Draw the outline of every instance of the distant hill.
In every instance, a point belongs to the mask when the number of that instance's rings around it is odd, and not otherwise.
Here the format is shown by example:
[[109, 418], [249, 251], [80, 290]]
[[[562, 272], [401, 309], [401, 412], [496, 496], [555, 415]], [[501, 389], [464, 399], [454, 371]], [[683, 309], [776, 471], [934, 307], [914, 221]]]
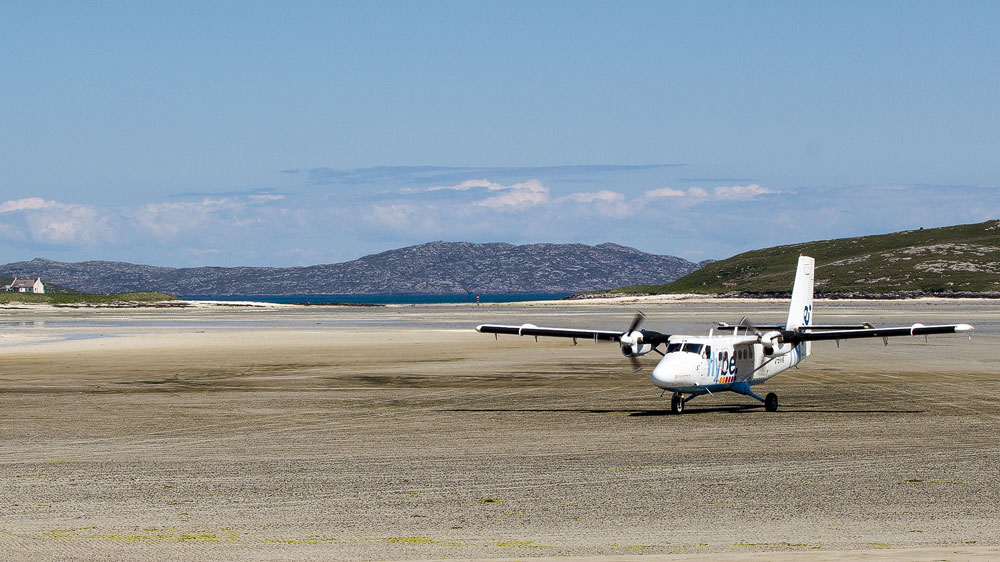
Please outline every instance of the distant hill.
[[670, 282], [697, 269], [700, 265], [677, 257], [644, 253], [635, 249], [609, 243], [592, 246], [580, 244], [548, 244], [516, 245], [500, 243], [433, 242], [367, 256], [346, 263], [286, 268], [256, 267], [218, 267], [172, 268], [103, 261], [68, 263], [39, 259], [0, 266], [0, 274], [41, 276], [46, 285], [51, 282], [90, 293], [113, 293], [131, 291], [160, 291], [189, 296], [328, 294], [439, 294], [571, 292], [591, 291], [651, 280], [658, 283]]
[[801, 243], [752, 251], [710, 264], [672, 283], [623, 287], [615, 292], [643, 293], [762, 294], [790, 294], [798, 256], [804, 254], [816, 258], [816, 293], [849, 296], [875, 296], [882, 295], [917, 296], [927, 294], [975, 294], [1000, 292], [1000, 221], [992, 220], [983, 223], [928, 229], [911, 230], [888, 234]]

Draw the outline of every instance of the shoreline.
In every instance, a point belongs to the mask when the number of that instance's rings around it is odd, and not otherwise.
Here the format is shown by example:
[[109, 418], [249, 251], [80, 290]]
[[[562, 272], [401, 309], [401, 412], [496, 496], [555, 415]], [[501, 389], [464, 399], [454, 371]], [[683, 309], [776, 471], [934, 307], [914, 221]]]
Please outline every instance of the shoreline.
[[[363, 309], [427, 307], [428, 308], [538, 306], [565, 307], [570, 306], [600, 306], [630, 304], [708, 303], [712, 302], [735, 303], [788, 303], [789, 296], [710, 295], [696, 294], [659, 294], [655, 295], [622, 295], [602, 297], [569, 298], [545, 300], [500, 302], [411, 303], [363, 304], [346, 302], [328, 303], [280, 303], [246, 300], [241, 301], [219, 300], [191, 300], [181, 299], [169, 301], [148, 302], [92, 303], [48, 303], [12, 301], [0, 303], [0, 310], [28, 310], [43, 311], [72, 310], [169, 310], [254, 309], [274, 309], [291, 310], [315, 308], [335, 309], [340, 308]], [[923, 295], [919, 296], [859, 297], [829, 296], [816, 296], [813, 301], [822, 302], [876, 303], [895, 302], [899, 303], [944, 302], [954, 303], [967, 302], [975, 303], [998, 301], [998, 296], [944, 296]]]

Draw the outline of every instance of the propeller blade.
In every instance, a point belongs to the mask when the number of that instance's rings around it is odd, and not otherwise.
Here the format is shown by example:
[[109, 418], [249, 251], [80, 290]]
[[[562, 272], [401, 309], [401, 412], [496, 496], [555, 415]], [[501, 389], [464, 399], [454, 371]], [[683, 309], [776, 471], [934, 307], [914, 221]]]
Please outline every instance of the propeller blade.
[[636, 330], [645, 318], [645, 315], [641, 311], [637, 311], [637, 312], [630, 326], [626, 332], [626, 334], [631, 333]]
[[632, 374], [636, 373], [640, 371], [642, 367], [638, 359], [634, 356], [629, 356], [633, 369]]
[[753, 332], [756, 335], [760, 337], [761, 333], [756, 327], [749, 319], [747, 316], [743, 316], [738, 323], [737, 326], [744, 327]]

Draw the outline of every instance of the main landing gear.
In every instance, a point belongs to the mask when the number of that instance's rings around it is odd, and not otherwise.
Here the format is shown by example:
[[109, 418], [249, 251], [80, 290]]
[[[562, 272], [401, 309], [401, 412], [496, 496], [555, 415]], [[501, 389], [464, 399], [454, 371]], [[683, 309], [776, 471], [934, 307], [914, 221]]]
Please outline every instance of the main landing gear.
[[742, 382], [732, 386], [729, 390], [751, 397], [763, 403], [767, 412], [776, 412], [778, 408], [778, 396], [774, 393], [769, 393], [763, 398], [752, 392], [748, 383]]
[[765, 410], [769, 412], [777, 411], [778, 405], [778, 398], [776, 394], [772, 392], [766, 395], [764, 402]]
[[[733, 386], [727, 390], [749, 396], [763, 403], [766, 411], [771, 412], [777, 411], [778, 407], [778, 396], [774, 393], [769, 393], [763, 398], [752, 392], [747, 383], [741, 383]], [[693, 393], [685, 399], [682, 392], [677, 391], [672, 394], [671, 401], [671, 414], [681, 414], [684, 410], [685, 402], [699, 395]]]

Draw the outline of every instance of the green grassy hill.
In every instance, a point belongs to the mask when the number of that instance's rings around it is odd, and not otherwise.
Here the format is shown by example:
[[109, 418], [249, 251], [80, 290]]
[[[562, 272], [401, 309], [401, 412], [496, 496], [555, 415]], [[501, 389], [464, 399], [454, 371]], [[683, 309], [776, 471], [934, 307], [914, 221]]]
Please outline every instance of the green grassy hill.
[[151, 303], [178, 300], [176, 296], [158, 292], [133, 292], [109, 294], [60, 293], [50, 293], [40, 294], [9, 292], [0, 290], [0, 304], [13, 303], [46, 303], [60, 305], [87, 304]]
[[889, 234], [801, 243], [752, 251], [710, 264], [670, 284], [626, 287], [607, 292], [645, 294], [675, 293], [723, 294], [735, 292], [751, 294], [790, 293], [798, 256], [804, 254], [816, 258], [816, 294], [865, 294], [914, 293], [923, 294], [1000, 292], [1000, 219], [983, 223], [898, 232]]
[[177, 300], [177, 296], [159, 292], [139, 292], [108, 294], [89, 294], [56, 285], [45, 284], [46, 294], [40, 294], [9, 292], [2, 290], [2, 286], [12, 283], [12, 278], [0, 276], [0, 304], [9, 303], [39, 303], [62, 304], [109, 304], [127, 302], [139, 302], [146, 303]]

